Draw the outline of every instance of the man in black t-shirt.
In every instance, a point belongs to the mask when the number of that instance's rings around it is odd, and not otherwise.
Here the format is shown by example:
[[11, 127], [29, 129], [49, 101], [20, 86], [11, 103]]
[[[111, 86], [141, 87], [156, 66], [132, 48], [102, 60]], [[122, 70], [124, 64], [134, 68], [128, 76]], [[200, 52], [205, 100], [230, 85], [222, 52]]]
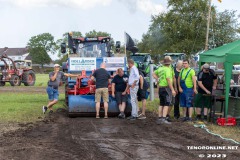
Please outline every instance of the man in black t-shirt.
[[211, 106], [211, 102], [212, 98], [211, 94], [213, 89], [215, 90], [216, 89], [217, 81], [217, 77], [214, 71], [211, 69], [210, 68], [209, 64], [204, 64], [203, 67], [202, 72], [201, 70], [198, 74], [198, 93], [195, 98], [195, 104], [197, 115], [197, 119], [201, 120], [201, 109], [204, 108], [204, 121], [207, 121], [207, 118], [208, 110]]
[[128, 77], [120, 67], [117, 71], [117, 75], [115, 75], [112, 81], [112, 97], [115, 97], [118, 105], [119, 106], [120, 114], [119, 113], [118, 118], [120, 118], [124, 119], [125, 117], [124, 111], [126, 106], [126, 103], [128, 98], [127, 93], [128, 81]]
[[103, 118], [108, 118], [108, 104], [109, 98], [108, 89], [108, 85], [110, 82], [110, 75], [105, 68], [107, 68], [106, 67], [105, 63], [102, 63], [99, 69], [96, 70], [93, 74], [91, 78], [91, 79], [96, 81], [95, 101], [96, 103], [96, 118], [100, 118], [99, 115], [100, 108], [101, 96], [103, 99], [104, 105], [105, 117]]

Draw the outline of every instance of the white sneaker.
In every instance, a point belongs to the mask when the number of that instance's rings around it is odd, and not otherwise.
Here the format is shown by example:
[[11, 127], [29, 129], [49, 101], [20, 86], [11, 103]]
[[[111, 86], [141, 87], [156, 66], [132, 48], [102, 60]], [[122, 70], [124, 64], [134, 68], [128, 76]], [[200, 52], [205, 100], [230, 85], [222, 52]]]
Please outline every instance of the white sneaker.
[[146, 119], [146, 116], [144, 114], [140, 114], [138, 117], [138, 119]]
[[162, 119], [162, 123], [165, 124], [171, 124], [171, 122], [170, 122], [166, 119]]

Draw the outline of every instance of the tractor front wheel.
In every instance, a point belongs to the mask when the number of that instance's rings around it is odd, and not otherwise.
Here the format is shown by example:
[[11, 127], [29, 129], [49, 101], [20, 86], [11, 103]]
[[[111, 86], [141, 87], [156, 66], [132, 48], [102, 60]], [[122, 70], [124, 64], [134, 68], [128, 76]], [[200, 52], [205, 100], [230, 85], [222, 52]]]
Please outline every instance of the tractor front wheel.
[[10, 85], [13, 86], [19, 86], [21, 83], [19, 76], [15, 75], [12, 75], [11, 79], [10, 77]]
[[36, 78], [35, 73], [31, 70], [28, 71], [23, 74], [23, 82], [25, 86], [34, 86]]
[[3, 81], [3, 77], [4, 76], [0, 75], [0, 86], [5, 86], [5, 81]]

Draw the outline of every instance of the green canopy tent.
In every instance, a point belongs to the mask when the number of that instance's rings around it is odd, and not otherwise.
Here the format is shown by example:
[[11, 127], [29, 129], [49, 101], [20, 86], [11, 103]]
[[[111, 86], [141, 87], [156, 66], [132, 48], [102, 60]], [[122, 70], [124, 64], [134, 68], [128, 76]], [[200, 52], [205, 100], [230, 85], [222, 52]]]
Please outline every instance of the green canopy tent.
[[225, 73], [225, 90], [226, 88], [225, 95], [225, 116], [227, 119], [228, 111], [229, 97], [230, 83], [233, 65], [233, 63], [240, 63], [240, 40], [238, 40], [233, 42], [222, 46], [202, 53], [200, 56], [199, 64], [201, 64], [204, 62], [222, 62], [224, 63]]

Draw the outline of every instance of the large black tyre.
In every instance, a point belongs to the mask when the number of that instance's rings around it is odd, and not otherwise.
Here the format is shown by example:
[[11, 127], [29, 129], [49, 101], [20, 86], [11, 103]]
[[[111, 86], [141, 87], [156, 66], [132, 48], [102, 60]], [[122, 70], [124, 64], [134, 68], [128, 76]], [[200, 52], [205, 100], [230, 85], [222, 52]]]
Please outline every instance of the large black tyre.
[[34, 86], [36, 79], [35, 73], [31, 70], [30, 70], [26, 72], [24, 72], [22, 82], [23, 82], [25, 86]]
[[19, 76], [16, 75], [12, 75], [10, 79], [10, 81], [9, 81], [11, 86], [19, 86], [21, 83]]
[[4, 76], [0, 75], [0, 86], [5, 86], [5, 81], [3, 81], [3, 77]]

